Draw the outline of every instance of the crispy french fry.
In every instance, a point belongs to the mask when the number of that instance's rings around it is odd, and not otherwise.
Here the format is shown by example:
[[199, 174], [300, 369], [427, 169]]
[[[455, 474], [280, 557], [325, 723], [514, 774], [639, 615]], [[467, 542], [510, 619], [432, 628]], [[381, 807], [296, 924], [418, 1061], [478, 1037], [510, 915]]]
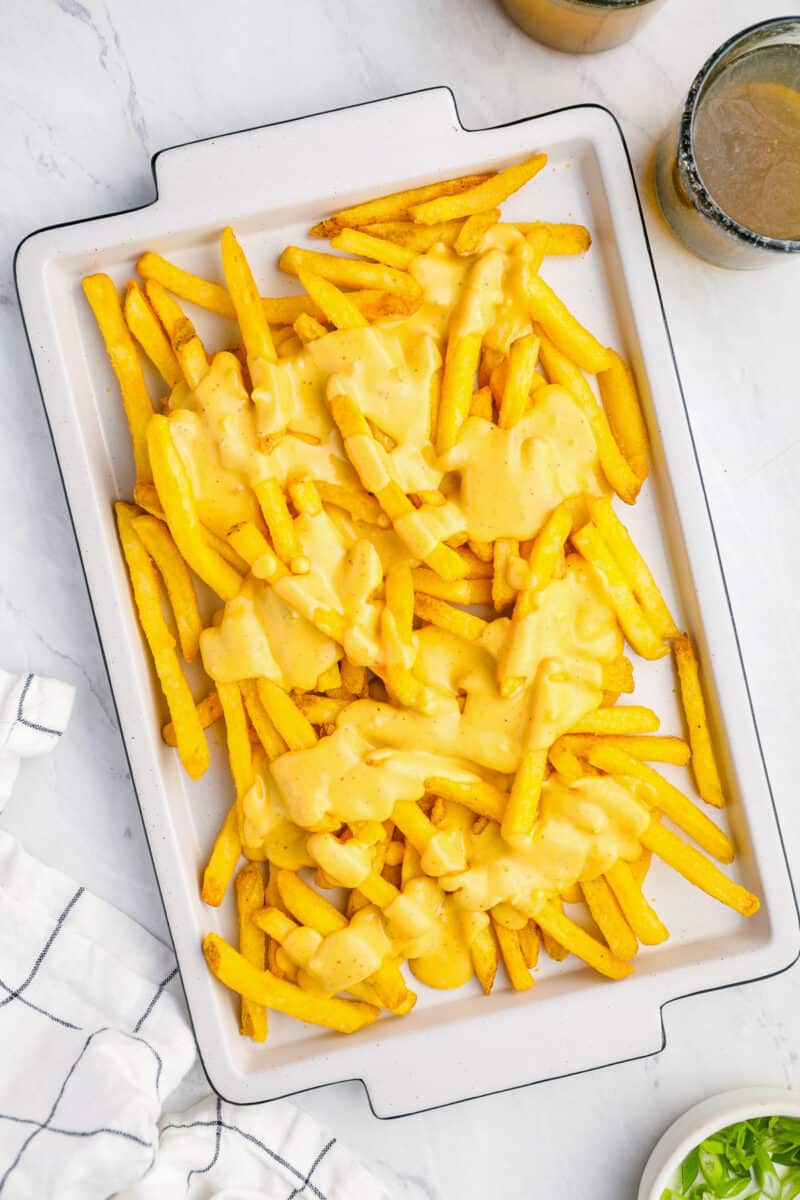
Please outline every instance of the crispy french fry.
[[533, 970], [538, 964], [541, 940], [538, 928], [533, 920], [529, 920], [525, 926], [517, 932], [520, 950], [526, 966], [529, 970]]
[[236, 316], [234, 306], [228, 293], [225, 288], [184, 270], [155, 253], [147, 252], [137, 261], [136, 268], [140, 276], [146, 280], [155, 281], [170, 292], [203, 308], [231, 318]]
[[674, 655], [678, 673], [682, 704], [690, 739], [692, 768], [699, 793], [706, 802], [717, 807], [723, 807], [725, 802], [710, 735], [699, 673], [699, 666], [689, 634], [683, 634], [673, 642]]
[[654, 820], [642, 836], [642, 841], [645, 846], [690, 882], [716, 899], [734, 909], [745, 917], [753, 916], [761, 907], [757, 897], [740, 885], [730, 880], [701, 853]]
[[530, 263], [530, 270], [537, 273], [540, 269], [548, 248], [549, 240], [549, 234], [545, 229], [537, 228], [530, 231], [526, 236], [526, 240], [531, 252]]
[[577, 366], [591, 374], [607, 370], [612, 362], [610, 354], [590, 332], [585, 329], [545, 281], [536, 273], [529, 276], [527, 296], [532, 320], [541, 325], [547, 336], [561, 352], [569, 357]]
[[629, 963], [617, 958], [604, 946], [559, 911], [558, 907], [550, 901], [542, 909], [536, 919], [543, 933], [547, 933], [562, 946], [584, 961], [599, 973], [611, 979], [620, 979], [630, 974], [632, 969]]
[[519, 767], [514, 777], [511, 793], [502, 818], [501, 831], [504, 839], [513, 843], [516, 839], [530, 836], [538, 813], [540, 794], [547, 762], [547, 750], [534, 749], [524, 753]]
[[361, 312], [336, 285], [321, 275], [300, 266], [297, 271], [301, 284], [324, 312], [326, 319], [338, 329], [353, 329], [366, 327], [368, 322]]
[[674, 737], [612, 735], [568, 734], [558, 739], [556, 746], [573, 755], [586, 756], [596, 744], [606, 744], [627, 752], [637, 759], [648, 762], [665, 762], [680, 766], [688, 765], [690, 754], [688, 744], [682, 740]]
[[592, 917], [606, 941], [610, 951], [618, 959], [626, 961], [634, 957], [638, 951], [637, 939], [630, 927], [618, 902], [606, 879], [599, 877], [592, 880], [583, 881], [580, 886], [586, 904]]
[[123, 308], [126, 323], [131, 333], [170, 389], [174, 388], [183, 378], [182, 370], [164, 330], [136, 280], [131, 280], [125, 288]]
[[562, 737], [548, 750], [548, 758], [553, 768], [561, 777], [569, 782], [573, 782], [583, 776], [584, 768], [579, 758], [571, 751], [567, 747]]
[[267, 478], [260, 481], [254, 487], [257, 500], [268, 529], [276, 555], [287, 565], [294, 574], [307, 574], [310, 568], [310, 561], [302, 553], [299, 541], [283, 490], [276, 479]]
[[261, 676], [256, 683], [259, 699], [271, 720], [290, 750], [309, 749], [317, 743], [317, 737], [312, 725], [285, 691], [272, 681]]
[[280, 268], [289, 274], [298, 275], [301, 269], [309, 271], [341, 287], [374, 289], [397, 294], [415, 300], [421, 296], [421, 289], [416, 280], [406, 272], [386, 266], [314, 251], [305, 250], [295, 246], [289, 246], [283, 252], [279, 261]]
[[526, 964], [520, 947], [519, 932], [505, 927], [493, 919], [493, 930], [498, 942], [505, 969], [513, 988], [518, 991], [527, 990], [534, 986], [534, 981]]
[[213, 845], [212, 851], [203, 873], [201, 895], [203, 901], [211, 906], [217, 907], [221, 904], [241, 856], [241, 847], [238, 806], [235, 802], [231, 807]]
[[649, 441], [635, 379], [630, 368], [616, 352], [609, 348], [610, 365], [598, 374], [598, 382], [602, 401], [613, 435], [635, 474], [642, 481], [647, 477], [649, 470]]
[[409, 212], [415, 221], [426, 225], [483, 212], [496, 207], [541, 171], [547, 161], [546, 154], [538, 154], [523, 162], [504, 169], [491, 178], [457, 194], [424, 201], [409, 206]]
[[590, 498], [589, 507], [592, 521], [617, 562], [649, 622], [657, 633], [666, 638], [676, 638], [679, 631], [664, 599], [646, 563], [633, 542], [626, 527], [616, 515], [609, 498]]
[[505, 538], [499, 538], [495, 541], [493, 553], [494, 559], [493, 565], [492, 594], [493, 606], [500, 613], [516, 601], [517, 592], [511, 585], [508, 578], [508, 566], [511, 559], [519, 555], [519, 543], [515, 539]]
[[494, 420], [494, 403], [492, 393], [490, 387], [483, 387], [474, 392], [470, 401], [469, 417], [477, 417], [490, 422]]
[[288, 748], [285, 742], [267, 713], [259, 698], [256, 681], [251, 679], [241, 681], [240, 686], [248, 717], [267, 756], [270, 761], [284, 753]]
[[460, 804], [482, 817], [486, 817], [499, 822], [502, 818], [508, 801], [508, 794], [488, 783], [480, 780], [468, 781], [456, 781], [443, 777], [432, 776], [425, 780], [425, 787], [427, 791], [446, 800], [450, 800]]
[[509, 351], [507, 376], [498, 418], [498, 425], [502, 428], [509, 428], [516, 423], [523, 414], [528, 404], [535, 370], [538, 359], [540, 340], [535, 334], [529, 334], [515, 340], [512, 344]]
[[120, 387], [125, 412], [131, 436], [137, 481], [144, 484], [152, 481], [146, 437], [147, 426], [153, 414], [153, 410], [136, 348], [125, 321], [115, 286], [107, 275], [98, 274], [85, 277], [82, 282], [83, 290], [91, 307]]
[[616, 707], [601, 708], [585, 716], [573, 726], [570, 733], [577, 734], [616, 735], [656, 733], [660, 727], [660, 721], [654, 710], [638, 705], [627, 705]]
[[[714, 857], [723, 862], [730, 863], [734, 857], [734, 849], [729, 837], [704, 814], [693, 802], [650, 767], [622, 751], [606, 746], [600, 746], [590, 752], [588, 761], [602, 771], [619, 776], [627, 776], [649, 785], [650, 801], [653, 807], [660, 810], [681, 829]], [[640, 788], [638, 795], [647, 802], [647, 798]]]
[[309, 232], [312, 236], [327, 237], [333, 236], [343, 228], [364, 226], [377, 222], [407, 220], [412, 205], [440, 197], [453, 195], [471, 188], [491, 177], [492, 172], [442, 181], [395, 193], [341, 210], [312, 228]]
[[414, 589], [417, 593], [421, 593], [459, 604], [489, 605], [492, 603], [491, 582], [488, 578], [476, 579], [446, 580], [428, 568], [413, 568], [412, 575]]
[[195, 388], [209, 371], [209, 362], [205, 349], [192, 323], [177, 303], [161, 284], [153, 280], [147, 280], [145, 287], [147, 298], [155, 311], [168, 337], [187, 384], [191, 388]]
[[239, 803], [253, 784], [253, 769], [252, 752], [242, 695], [238, 684], [217, 682], [217, 692], [225, 720], [228, 757]]
[[369, 492], [359, 486], [348, 487], [318, 479], [316, 486], [323, 503], [335, 505], [350, 513], [355, 519], [384, 528], [388, 527], [390, 522], [377, 501]]
[[433, 596], [418, 592], [414, 601], [414, 612], [417, 617], [468, 640], [473, 641], [480, 637], [487, 628], [487, 622], [474, 614], [469, 613]]
[[591, 245], [591, 236], [588, 229], [578, 224], [542, 222], [515, 222], [515, 227], [526, 236], [538, 230], [544, 230], [547, 234], [547, 244], [546, 251], [547, 255], [569, 255], [586, 253]]
[[485, 995], [491, 994], [499, 962], [498, 944], [491, 923], [489, 920], [474, 932], [469, 941], [470, 954], [475, 974]]
[[326, 326], [312, 316], [307, 313], [301, 313], [296, 319], [293, 324], [294, 331], [301, 341], [305, 344], [326, 335], [329, 331]]
[[260, 972], [218, 935], [210, 932], [203, 941], [203, 953], [210, 970], [225, 985], [256, 1003], [286, 1013], [299, 1019], [344, 1033], [354, 1032], [375, 1020], [379, 1016], [380, 1009], [359, 1001], [347, 1001], [305, 992], [297, 986], [275, 977], [265, 970]]
[[[235, 883], [239, 932], [239, 951], [250, 965], [259, 970], [264, 970], [266, 963], [266, 941], [263, 931], [254, 923], [253, 916], [264, 904], [264, 882], [260, 867], [255, 863], [248, 863], [237, 875]], [[240, 1032], [258, 1042], [265, 1042], [267, 1035], [267, 1012], [264, 1006], [242, 997], [240, 1015]]]
[[496, 224], [501, 214], [499, 208], [493, 208], [486, 211], [474, 214], [466, 218], [453, 244], [456, 254], [463, 256], [469, 255], [479, 252], [484, 236], [492, 226]]
[[152, 562], [132, 523], [139, 512], [134, 506], [118, 502], [115, 507], [118, 532], [129, 575], [138, 616], [170, 714], [175, 732], [179, 758], [192, 779], [200, 778], [209, 765], [210, 757], [207, 743], [188, 684], [178, 662], [174, 640], [163, 618], [157, 576]]
[[603, 587], [626, 636], [636, 651], [645, 659], [658, 659], [668, 652], [668, 647], [650, 623], [631, 590], [624, 574], [596, 527], [590, 523], [572, 534], [572, 543], [585, 559]]
[[142, 515], [134, 518], [133, 527], [156, 565], [163, 580], [175, 620], [182, 655], [187, 662], [194, 661], [199, 651], [199, 637], [203, 627], [190, 573], [165, 524], [151, 515]]
[[242, 334], [247, 356], [248, 369], [254, 386], [261, 386], [266, 382], [264, 365], [276, 362], [276, 352], [267, 319], [251, 269], [232, 228], [227, 226], [222, 234], [221, 243], [222, 264], [230, 296]]
[[[212, 691], [196, 704], [197, 716], [202, 728], [206, 729], [222, 717], [222, 708], [216, 691]], [[166, 744], [175, 747], [177, 744], [174, 724], [170, 721], [162, 727], [162, 738]]]
[[318, 725], [333, 724], [348, 706], [351, 701], [307, 693], [302, 695], [298, 694], [294, 701], [298, 708], [312, 725]]
[[448, 342], [437, 428], [437, 452], [441, 454], [452, 447], [456, 440], [461, 426], [469, 413], [481, 347], [481, 333], [471, 333]]
[[630, 927], [640, 942], [645, 945], [660, 944], [668, 939], [669, 932], [645, 898], [628, 864], [621, 859], [606, 872], [605, 878], [615, 896]]
[[147, 441], [153, 477], [170, 531], [183, 558], [196, 574], [223, 599], [230, 599], [239, 592], [242, 577], [217, 552], [210, 547], [196, 513], [188, 475], [172, 440], [169, 419], [160, 415], [153, 415], [148, 426]]
[[438, 244], [453, 245], [464, 223], [461, 218], [429, 226], [421, 226], [412, 221], [405, 220], [378, 222], [359, 227], [365, 232], [400, 245], [417, 254], [425, 253]]
[[387, 266], [405, 270], [409, 267], [416, 257], [414, 252], [402, 246], [363, 230], [346, 228], [331, 239], [331, 245], [335, 249], [377, 261]]

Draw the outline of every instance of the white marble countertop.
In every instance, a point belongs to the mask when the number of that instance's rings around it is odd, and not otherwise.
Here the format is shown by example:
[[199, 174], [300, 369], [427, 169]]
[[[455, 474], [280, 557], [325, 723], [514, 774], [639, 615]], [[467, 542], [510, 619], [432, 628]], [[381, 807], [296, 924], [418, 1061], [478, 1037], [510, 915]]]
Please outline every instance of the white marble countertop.
[[[10, 670], [52, 673], [77, 685], [78, 699], [70, 731], [54, 755], [27, 763], [1, 823], [43, 859], [59, 866], [163, 936], [165, 927], [54, 457], [16, 305], [11, 260], [16, 243], [33, 228], [144, 204], [154, 195], [149, 156], [164, 145], [445, 82], [453, 88], [465, 126], [491, 125], [568, 103], [591, 100], [609, 106], [621, 120], [644, 196], [646, 215], [790, 859], [800, 864], [800, 817], [796, 806], [800, 555], [800, 407], [797, 403], [797, 302], [800, 262], [755, 274], [725, 273], [693, 259], [673, 241], [654, 210], [647, 175], [652, 148], [704, 57], [728, 35], [760, 18], [795, 11], [795, 0], [672, 0], [632, 44], [604, 55], [584, 59], [550, 53], [520, 34], [492, 0], [406, 0], [397, 6], [368, 0], [241, 0], [227, 5], [205, 1], [32, 0], [7, 10], [0, 33], [0, 109], [2, 116], [0, 267], [0, 360], [3, 376], [3, 432], [0, 448], [0, 662]], [[301, 1096], [299, 1104], [330, 1124], [382, 1176], [395, 1197], [476, 1200], [490, 1195], [512, 1200], [549, 1195], [616, 1200], [632, 1196], [650, 1146], [663, 1127], [688, 1105], [721, 1089], [759, 1083], [791, 1087], [798, 1078], [800, 974], [796, 968], [775, 979], [674, 1003], [665, 1010], [666, 1050], [654, 1057], [393, 1122], [373, 1119], [360, 1084], [339, 1085]]]

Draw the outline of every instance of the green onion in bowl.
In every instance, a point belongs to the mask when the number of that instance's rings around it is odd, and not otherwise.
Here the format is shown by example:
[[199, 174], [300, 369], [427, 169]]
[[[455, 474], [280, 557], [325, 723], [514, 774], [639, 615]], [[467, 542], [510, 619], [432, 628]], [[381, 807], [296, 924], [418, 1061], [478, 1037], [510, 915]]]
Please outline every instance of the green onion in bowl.
[[662, 1193], [660, 1200], [724, 1200], [735, 1197], [769, 1200], [796, 1200], [800, 1195], [800, 1118], [787, 1116], [762, 1116], [739, 1121], [720, 1130], [703, 1140], [684, 1158], [671, 1183]]

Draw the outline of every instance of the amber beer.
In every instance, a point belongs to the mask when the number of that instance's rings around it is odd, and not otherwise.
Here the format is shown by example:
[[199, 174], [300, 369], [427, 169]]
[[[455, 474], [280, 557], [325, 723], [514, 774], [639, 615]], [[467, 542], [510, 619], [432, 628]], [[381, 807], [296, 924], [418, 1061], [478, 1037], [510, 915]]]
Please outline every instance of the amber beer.
[[627, 41], [639, 27], [663, 4], [664, 0], [502, 0], [509, 14], [524, 31], [537, 40], [558, 50], [582, 53], [606, 50]]

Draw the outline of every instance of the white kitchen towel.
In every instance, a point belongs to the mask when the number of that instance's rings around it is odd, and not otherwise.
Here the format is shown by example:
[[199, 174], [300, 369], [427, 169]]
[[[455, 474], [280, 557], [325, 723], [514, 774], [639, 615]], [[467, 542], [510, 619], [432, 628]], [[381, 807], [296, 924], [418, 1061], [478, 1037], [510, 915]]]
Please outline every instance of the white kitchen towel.
[[4, 808], [17, 776], [21, 758], [34, 756], [51, 750], [65, 730], [70, 717], [74, 698], [74, 688], [61, 681], [32, 674], [17, 676], [0, 669], [0, 812]]
[[195, 1061], [195, 1051], [172, 951], [123, 914], [31, 856], [8, 834], [0, 831], [0, 1200], [105, 1200], [115, 1193], [122, 1200], [385, 1200], [386, 1191], [315, 1121], [286, 1102], [236, 1108], [210, 1095], [185, 1114], [163, 1114], [163, 1103]]

